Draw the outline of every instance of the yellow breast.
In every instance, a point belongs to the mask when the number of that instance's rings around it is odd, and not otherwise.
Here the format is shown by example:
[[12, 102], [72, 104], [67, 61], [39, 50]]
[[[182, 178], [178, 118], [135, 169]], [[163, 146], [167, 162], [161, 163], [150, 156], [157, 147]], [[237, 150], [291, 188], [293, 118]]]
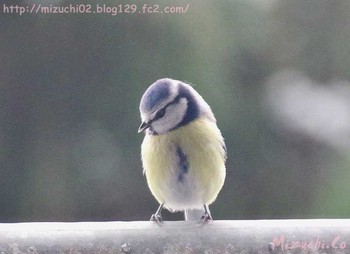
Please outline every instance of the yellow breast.
[[[141, 152], [144, 170], [150, 190], [159, 203], [163, 204], [175, 210], [179, 210], [195, 208], [204, 204], [209, 204], [213, 202], [223, 185], [225, 177], [225, 160], [226, 156], [224, 148], [224, 142], [221, 134], [215, 123], [206, 119], [201, 118], [183, 127], [177, 129], [163, 135], [146, 135], [141, 148]], [[176, 147], [180, 147], [186, 156], [189, 164], [187, 183], [177, 183], [177, 176], [179, 172], [178, 159], [176, 152]]]

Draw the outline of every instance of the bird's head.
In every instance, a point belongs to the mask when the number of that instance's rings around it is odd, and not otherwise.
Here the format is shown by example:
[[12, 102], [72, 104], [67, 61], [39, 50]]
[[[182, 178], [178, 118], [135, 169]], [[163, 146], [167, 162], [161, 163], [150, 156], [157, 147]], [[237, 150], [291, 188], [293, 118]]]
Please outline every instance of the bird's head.
[[200, 117], [205, 117], [215, 122], [214, 116], [209, 106], [199, 94], [189, 85], [180, 81], [166, 78], [155, 81], [148, 89], [147, 89], [142, 97], [140, 104], [140, 110], [142, 123], [139, 128], [139, 132], [145, 131], [149, 134], [160, 135], [176, 129], [183, 126]]

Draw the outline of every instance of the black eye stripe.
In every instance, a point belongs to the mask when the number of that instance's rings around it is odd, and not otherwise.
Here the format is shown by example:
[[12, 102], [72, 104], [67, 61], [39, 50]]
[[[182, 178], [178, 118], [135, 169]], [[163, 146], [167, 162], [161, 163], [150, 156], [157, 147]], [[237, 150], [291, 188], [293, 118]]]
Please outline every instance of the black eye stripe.
[[161, 109], [157, 112], [155, 117], [154, 120], [161, 118], [164, 116], [166, 108], [163, 108]]
[[178, 103], [181, 98], [186, 98], [184, 97], [183, 97], [179, 95], [178, 96], [174, 98], [174, 100], [165, 105], [162, 109], [158, 110], [155, 116], [152, 120], [153, 121], [155, 121], [163, 117], [165, 113], [167, 107], [174, 104]]

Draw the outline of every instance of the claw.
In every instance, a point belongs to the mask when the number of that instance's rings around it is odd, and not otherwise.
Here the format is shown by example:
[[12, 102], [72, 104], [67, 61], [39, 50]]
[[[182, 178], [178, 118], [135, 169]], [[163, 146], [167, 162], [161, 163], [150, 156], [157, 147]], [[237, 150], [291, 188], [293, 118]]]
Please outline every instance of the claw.
[[206, 213], [200, 218], [200, 221], [202, 224], [207, 223], [211, 221], [213, 221], [213, 220], [210, 214]]
[[202, 224], [202, 225], [207, 223], [213, 221], [213, 219], [210, 213], [210, 211], [208, 205], [204, 205], [204, 209], [205, 211], [203, 215], [200, 219], [200, 224]]
[[163, 208], [163, 204], [161, 204], [158, 208], [156, 212], [156, 213], [151, 216], [150, 221], [157, 222], [158, 224], [163, 223], [163, 219], [161, 213], [161, 212]]
[[150, 219], [150, 221], [156, 222], [159, 223], [163, 223], [163, 219], [161, 215], [159, 214], [153, 214]]

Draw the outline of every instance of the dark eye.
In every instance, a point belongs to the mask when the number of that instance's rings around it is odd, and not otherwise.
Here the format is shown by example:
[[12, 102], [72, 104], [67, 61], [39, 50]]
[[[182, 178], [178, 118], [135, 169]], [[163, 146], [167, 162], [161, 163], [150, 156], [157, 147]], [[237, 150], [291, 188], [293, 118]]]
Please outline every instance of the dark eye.
[[156, 115], [156, 119], [162, 118], [164, 116], [165, 112], [165, 108], [164, 108], [160, 110], [159, 110]]

